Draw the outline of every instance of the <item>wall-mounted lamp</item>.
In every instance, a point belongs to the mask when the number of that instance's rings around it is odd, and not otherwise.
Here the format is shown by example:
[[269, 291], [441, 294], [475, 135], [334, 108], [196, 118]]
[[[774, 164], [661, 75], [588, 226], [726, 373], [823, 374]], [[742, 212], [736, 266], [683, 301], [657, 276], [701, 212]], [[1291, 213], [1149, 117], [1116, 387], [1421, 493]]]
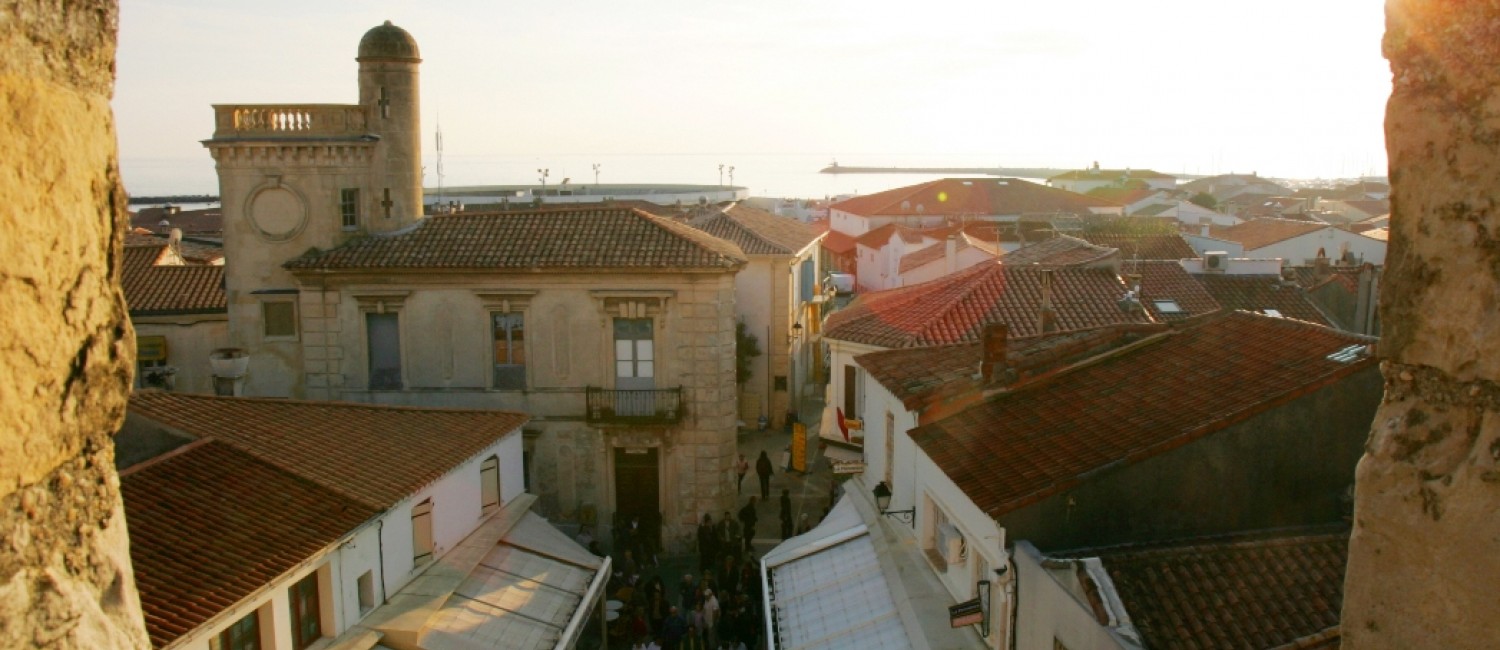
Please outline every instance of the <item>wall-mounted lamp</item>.
[[877, 507], [881, 515], [890, 517], [914, 527], [914, 519], [915, 509], [898, 510], [892, 511], [888, 509], [892, 496], [891, 488], [882, 480], [873, 488], [873, 493]]

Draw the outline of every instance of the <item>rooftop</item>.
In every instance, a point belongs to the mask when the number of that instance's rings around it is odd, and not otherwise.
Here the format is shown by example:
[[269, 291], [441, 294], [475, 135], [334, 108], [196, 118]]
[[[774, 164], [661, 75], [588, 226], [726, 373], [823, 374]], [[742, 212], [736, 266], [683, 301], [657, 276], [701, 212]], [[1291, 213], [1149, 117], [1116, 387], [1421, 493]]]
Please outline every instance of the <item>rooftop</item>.
[[1198, 257], [1197, 253], [1179, 233], [1155, 234], [1129, 234], [1091, 233], [1083, 232], [1076, 236], [1094, 245], [1119, 249], [1123, 260], [1178, 260]]
[[[1127, 261], [1122, 263], [1121, 273], [1141, 275], [1141, 300], [1157, 320], [1169, 321], [1208, 314], [1222, 309], [1220, 303], [1176, 261], [1156, 260], [1152, 261]], [[1162, 303], [1169, 300], [1171, 304]]]
[[847, 307], [829, 316], [824, 335], [828, 338], [888, 348], [916, 347], [977, 341], [985, 323], [1002, 322], [1009, 325], [1011, 336], [1021, 337], [1043, 333], [1040, 324], [1044, 276], [1052, 273], [1052, 299], [1058, 331], [1080, 330], [1122, 323], [1151, 322], [1143, 313], [1122, 311], [1118, 302], [1127, 290], [1122, 280], [1109, 268], [1066, 267], [1043, 269], [1038, 267], [985, 263], [924, 283], [861, 295]]
[[1345, 362], [1328, 356], [1374, 340], [1307, 323], [1238, 312], [1200, 318], [1119, 354], [998, 395], [953, 416], [912, 430], [911, 438], [978, 507], [994, 518], [1082, 483], [1089, 474], [1107, 466], [1141, 461], [1228, 427], [1374, 364], [1367, 354]]
[[1033, 244], [1029, 244], [1003, 255], [1001, 260], [1002, 264], [1013, 266], [1030, 265], [1081, 265], [1097, 263], [1119, 258], [1119, 252], [1117, 248], [1095, 245], [1079, 238], [1061, 234]]
[[396, 233], [363, 237], [326, 252], [313, 251], [284, 265], [293, 270], [409, 269], [555, 271], [576, 272], [584, 270], [733, 270], [747, 261], [735, 245], [683, 224], [634, 209], [586, 209], [572, 210], [449, 214], [423, 218], [417, 225]]
[[706, 217], [690, 220], [689, 224], [709, 234], [737, 245], [746, 255], [794, 255], [809, 245], [818, 237], [811, 227], [798, 221], [742, 204], [736, 204]]
[[1091, 214], [1090, 208], [1120, 208], [1118, 203], [1012, 178], [979, 178], [967, 179], [949, 178], [852, 198], [833, 204], [830, 208], [862, 216], [898, 216], [927, 215], [944, 216], [1009, 215], [1058, 213]]
[[1244, 275], [1204, 273], [1191, 275], [1223, 309], [1265, 313], [1273, 310], [1275, 315], [1323, 325], [1332, 324], [1296, 284], [1284, 282], [1280, 276], [1251, 274]]
[[[514, 412], [383, 406], [338, 402], [319, 402], [262, 398], [237, 398], [148, 391], [132, 393], [129, 412], [198, 438], [212, 438], [306, 480], [317, 483], [363, 505], [382, 509], [393, 505], [485, 449], [506, 434], [519, 428], [529, 417]], [[254, 483], [245, 483], [238, 491], [251, 490]]]
[[1122, 179], [1176, 179], [1174, 176], [1150, 170], [1116, 169], [1100, 169], [1096, 167], [1087, 169], [1069, 171], [1051, 177], [1047, 180], [1086, 180], [1103, 179], [1107, 180]]
[[120, 487], [129, 528], [131, 559], [149, 637], [154, 647], [163, 647], [280, 577], [377, 514], [380, 509], [351, 499], [218, 441], [205, 440], [122, 472]]
[[227, 312], [227, 303], [223, 285], [223, 267], [210, 265], [181, 265], [163, 264], [171, 255], [167, 241], [153, 238], [142, 245], [127, 245], [123, 250], [121, 269], [121, 284], [130, 314], [138, 316], [151, 315], [221, 313]]
[[1210, 237], [1241, 243], [1247, 252], [1330, 227], [1326, 223], [1274, 218], [1257, 218], [1236, 225], [1221, 227], [1215, 226], [1210, 228]]
[[[945, 259], [947, 249], [946, 242], [940, 242], [901, 257], [899, 268], [902, 273], [908, 272], [937, 261]], [[976, 248], [993, 257], [1000, 256], [1000, 250], [996, 244], [965, 232], [956, 237], [955, 246], [955, 252], [961, 251], [971, 248]]]

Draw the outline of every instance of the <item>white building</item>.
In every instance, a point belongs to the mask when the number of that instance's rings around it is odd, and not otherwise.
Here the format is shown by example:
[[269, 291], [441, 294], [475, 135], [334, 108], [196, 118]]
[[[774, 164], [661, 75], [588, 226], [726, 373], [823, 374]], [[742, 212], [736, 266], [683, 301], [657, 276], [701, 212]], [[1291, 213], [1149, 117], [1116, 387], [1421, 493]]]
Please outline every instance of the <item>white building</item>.
[[[418, 622], [431, 630], [442, 630], [442, 614], [460, 584], [441, 592], [430, 578], [420, 588], [410, 587], [424, 576], [470, 576], [479, 560], [492, 554], [501, 562], [532, 556], [531, 572], [547, 557], [569, 556], [573, 571], [591, 576], [581, 587], [576, 580], [559, 588], [572, 595], [552, 609], [552, 620], [491, 609], [470, 620], [470, 627], [530, 627], [547, 648], [575, 637], [600, 592], [608, 561], [589, 555], [528, 510], [535, 498], [525, 494], [521, 430], [526, 416], [510, 412], [425, 409], [188, 395], [148, 391], [134, 394], [123, 430], [116, 437], [124, 500], [132, 538], [132, 557], [152, 644], [159, 648], [230, 648], [301, 649], [342, 637], [365, 649], [378, 640], [392, 648], [429, 648], [422, 636], [411, 632], [413, 597], [431, 610]], [[459, 601], [497, 601], [523, 586], [491, 580]], [[408, 613], [406, 618], [378, 614], [398, 608]], [[519, 641], [502, 647], [540, 647]]]
[[1254, 219], [1234, 226], [1211, 228], [1207, 235], [1214, 238], [1238, 242], [1243, 246], [1242, 256], [1253, 258], [1281, 258], [1289, 264], [1303, 265], [1312, 264], [1317, 257], [1324, 257], [1342, 263], [1354, 264], [1369, 263], [1379, 266], [1383, 265], [1387, 246], [1385, 241], [1365, 236], [1327, 224], [1293, 220], [1264, 218]]
[[1074, 170], [1048, 178], [1046, 183], [1051, 186], [1082, 194], [1104, 187], [1123, 187], [1138, 185], [1157, 190], [1174, 190], [1177, 186], [1177, 177], [1150, 170], [1115, 169], [1101, 169], [1096, 162], [1092, 168], [1081, 170]]

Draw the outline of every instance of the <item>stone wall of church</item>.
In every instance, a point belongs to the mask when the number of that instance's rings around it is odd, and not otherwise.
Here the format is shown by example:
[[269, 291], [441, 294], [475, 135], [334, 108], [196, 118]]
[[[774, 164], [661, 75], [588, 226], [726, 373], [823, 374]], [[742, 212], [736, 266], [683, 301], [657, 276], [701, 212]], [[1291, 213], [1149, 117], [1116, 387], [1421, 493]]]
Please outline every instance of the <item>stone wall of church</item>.
[[1355, 520], [1346, 582], [1342, 629], [1345, 648], [1492, 648], [1500, 632], [1494, 581], [1500, 569], [1500, 382], [1500, 245], [1500, 54], [1500, 3], [1435, 0], [1388, 0], [1384, 49], [1395, 78], [1385, 124], [1392, 186], [1391, 236], [1380, 306], [1386, 393], [1357, 473]]
[[0, 272], [0, 470], [0, 647], [145, 648], [148, 644], [132, 574], [111, 436], [123, 418], [135, 347], [119, 285], [119, 261], [125, 217], [125, 195], [120, 182], [111, 106], [117, 8], [112, 1], [90, 0], [64, 4], [34, 0], [17, 0], [0, 6], [0, 153], [0, 194], [7, 206], [0, 213], [0, 256], [7, 260]]

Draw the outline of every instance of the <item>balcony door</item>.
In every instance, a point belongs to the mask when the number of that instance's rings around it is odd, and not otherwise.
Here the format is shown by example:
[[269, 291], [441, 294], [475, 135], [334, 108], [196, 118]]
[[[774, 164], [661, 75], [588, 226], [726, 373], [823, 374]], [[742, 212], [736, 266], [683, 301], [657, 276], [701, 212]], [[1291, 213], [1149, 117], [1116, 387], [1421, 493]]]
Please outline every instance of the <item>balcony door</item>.
[[[616, 391], [649, 391], [655, 389], [653, 322], [650, 318], [639, 319], [615, 318], [614, 323], [615, 365], [616, 370], [615, 387]], [[618, 415], [639, 416], [651, 415], [655, 410], [653, 394], [648, 392], [634, 394], [617, 392], [616, 411]]]

